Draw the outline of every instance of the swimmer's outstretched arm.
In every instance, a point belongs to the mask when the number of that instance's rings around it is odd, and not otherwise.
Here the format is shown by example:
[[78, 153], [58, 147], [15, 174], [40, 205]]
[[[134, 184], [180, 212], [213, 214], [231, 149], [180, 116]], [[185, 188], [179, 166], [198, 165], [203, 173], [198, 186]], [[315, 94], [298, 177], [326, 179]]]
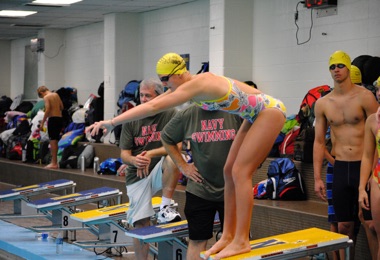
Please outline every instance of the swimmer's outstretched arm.
[[137, 106], [121, 114], [110, 120], [96, 122], [87, 128], [85, 132], [91, 132], [91, 135], [95, 135], [99, 133], [99, 129], [105, 129], [104, 133], [106, 134], [112, 130], [116, 126], [122, 124], [151, 116], [164, 111], [170, 108], [173, 108], [186, 102], [196, 96], [200, 94], [202, 88], [200, 85], [192, 84], [190, 85], [188, 81], [182, 85], [172, 92], [169, 90], [167, 90], [171, 92], [162, 95], [146, 103]]

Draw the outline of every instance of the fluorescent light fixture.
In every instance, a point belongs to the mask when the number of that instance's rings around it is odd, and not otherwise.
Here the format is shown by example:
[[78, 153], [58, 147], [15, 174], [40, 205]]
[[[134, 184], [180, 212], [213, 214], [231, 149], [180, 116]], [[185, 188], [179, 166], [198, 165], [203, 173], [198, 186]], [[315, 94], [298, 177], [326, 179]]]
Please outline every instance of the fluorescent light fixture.
[[68, 6], [68, 5], [82, 1], [83, 0], [35, 0], [30, 4], [34, 5], [38, 5], [53, 6]]
[[24, 17], [37, 13], [36, 11], [28, 11], [10, 10], [1, 10], [0, 13], [0, 17], [6, 17], [17, 18]]

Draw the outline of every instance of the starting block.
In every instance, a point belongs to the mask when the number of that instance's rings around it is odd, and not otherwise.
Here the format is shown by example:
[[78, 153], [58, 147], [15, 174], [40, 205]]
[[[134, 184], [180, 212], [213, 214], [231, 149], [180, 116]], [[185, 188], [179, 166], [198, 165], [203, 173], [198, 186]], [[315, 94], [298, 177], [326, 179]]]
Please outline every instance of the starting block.
[[70, 215], [75, 212], [76, 206], [110, 199], [117, 198], [117, 203], [120, 204], [122, 192], [118, 189], [107, 187], [103, 187], [79, 192], [67, 195], [33, 201], [26, 204], [44, 214], [46, 218], [52, 222], [51, 226], [32, 227], [31, 229], [38, 232], [62, 231], [82, 229], [86, 229], [80, 222], [70, 219]]
[[[113, 247], [133, 245], [133, 240], [131, 237], [124, 235], [127, 229], [121, 222], [122, 219], [126, 219], [126, 213], [129, 208], [129, 203], [121, 204], [74, 214], [69, 215], [71, 218], [89, 227], [94, 234], [98, 236], [98, 240], [84, 241], [75, 241], [72, 243], [85, 248], [108, 247]], [[161, 197], [152, 197], [152, 205], [154, 210], [158, 211], [160, 207], [162, 199]], [[176, 207], [179, 205], [172, 200], [170, 207]]]
[[37, 210], [27, 206], [27, 203], [30, 202], [30, 197], [44, 194], [49, 193], [60, 190], [64, 190], [66, 195], [67, 190], [71, 188], [71, 193], [74, 193], [76, 184], [72, 180], [60, 179], [47, 182], [23, 187], [19, 187], [3, 191], [0, 191], [0, 201], [13, 201], [14, 207], [13, 214], [6, 214], [0, 215], [1, 219], [9, 218], [28, 217], [44, 217], [43, 213], [39, 215]]
[[[250, 241], [251, 247], [251, 252], [246, 253], [222, 259], [234, 260], [241, 259], [248, 259], [252, 260], [263, 259], [277, 260], [282, 259], [292, 259], [304, 257], [337, 250], [341, 249], [345, 249], [346, 253], [346, 260], [348, 260], [350, 248], [353, 244], [353, 241], [348, 238], [348, 236], [316, 228], [311, 228], [302, 230], [264, 238]], [[213, 255], [208, 258], [209, 260], [214, 259]], [[204, 257], [204, 252], [202, 252], [200, 257]]]
[[[181, 259], [186, 260], [187, 244], [182, 241], [181, 238], [188, 237], [188, 225], [187, 220], [183, 220], [183, 221], [146, 227], [143, 228], [126, 231], [126, 235], [132, 237], [136, 238], [143, 242], [148, 243], [158, 243], [157, 252], [158, 260], [175, 259]], [[221, 227], [220, 221], [217, 216], [214, 221], [214, 231], [219, 231]]]

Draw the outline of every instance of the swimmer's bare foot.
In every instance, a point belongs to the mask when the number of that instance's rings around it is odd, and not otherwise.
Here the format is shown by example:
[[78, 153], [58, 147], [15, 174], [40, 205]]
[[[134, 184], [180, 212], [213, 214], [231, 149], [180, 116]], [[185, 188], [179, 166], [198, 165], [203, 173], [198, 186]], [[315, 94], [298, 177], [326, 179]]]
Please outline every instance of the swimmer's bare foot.
[[208, 259], [211, 255], [216, 254], [220, 251], [224, 249], [231, 241], [232, 240], [225, 239], [223, 239], [223, 237], [213, 245], [210, 249], [205, 252], [203, 257], [204, 259]]
[[49, 164], [43, 168], [50, 169], [58, 169], [59, 168], [57, 164]]
[[245, 253], [250, 252], [251, 248], [250, 247], [249, 241], [242, 243], [237, 243], [233, 241], [216, 255], [214, 258], [215, 259], [220, 259], [236, 255]]

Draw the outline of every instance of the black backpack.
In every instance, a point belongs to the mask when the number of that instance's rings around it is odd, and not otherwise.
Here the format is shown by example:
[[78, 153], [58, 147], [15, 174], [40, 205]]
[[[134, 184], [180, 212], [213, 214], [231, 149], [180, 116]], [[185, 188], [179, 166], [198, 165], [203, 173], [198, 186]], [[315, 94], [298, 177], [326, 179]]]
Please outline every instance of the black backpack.
[[99, 87], [98, 90], [98, 95], [100, 96], [95, 96], [89, 105], [89, 107], [85, 115], [85, 122], [86, 126], [92, 125], [94, 123], [100, 121], [104, 119], [104, 82], [102, 82]]
[[299, 134], [296, 138], [294, 144], [294, 158], [295, 160], [304, 162], [308, 163], [312, 163], [313, 161], [313, 149], [315, 134], [315, 128], [311, 126], [305, 126], [303, 129], [301, 126], [301, 130]]
[[66, 168], [77, 169], [78, 163], [78, 159], [80, 155], [84, 150], [86, 146], [84, 145], [78, 145], [80, 146], [75, 145], [71, 145], [63, 149], [61, 160], [60, 159], [59, 166], [61, 169]]
[[50, 145], [50, 141], [47, 140], [47, 141], [40, 142], [39, 150], [38, 155], [39, 159], [41, 164], [49, 164], [51, 160], [51, 154], [49, 146]]
[[34, 163], [38, 161], [39, 158], [40, 142], [38, 139], [30, 139], [27, 141], [26, 148], [26, 162]]
[[28, 135], [31, 133], [31, 126], [28, 120], [22, 120], [18, 126], [15, 129], [13, 133], [13, 135], [17, 136], [21, 136]]
[[23, 101], [13, 110], [15, 111], [24, 112], [22, 113], [27, 113], [32, 110], [34, 105], [33, 104], [32, 102], [28, 101]]
[[0, 99], [0, 117], [4, 117], [5, 116], [5, 112], [12, 110], [10, 108], [12, 104], [12, 99], [4, 95]]

